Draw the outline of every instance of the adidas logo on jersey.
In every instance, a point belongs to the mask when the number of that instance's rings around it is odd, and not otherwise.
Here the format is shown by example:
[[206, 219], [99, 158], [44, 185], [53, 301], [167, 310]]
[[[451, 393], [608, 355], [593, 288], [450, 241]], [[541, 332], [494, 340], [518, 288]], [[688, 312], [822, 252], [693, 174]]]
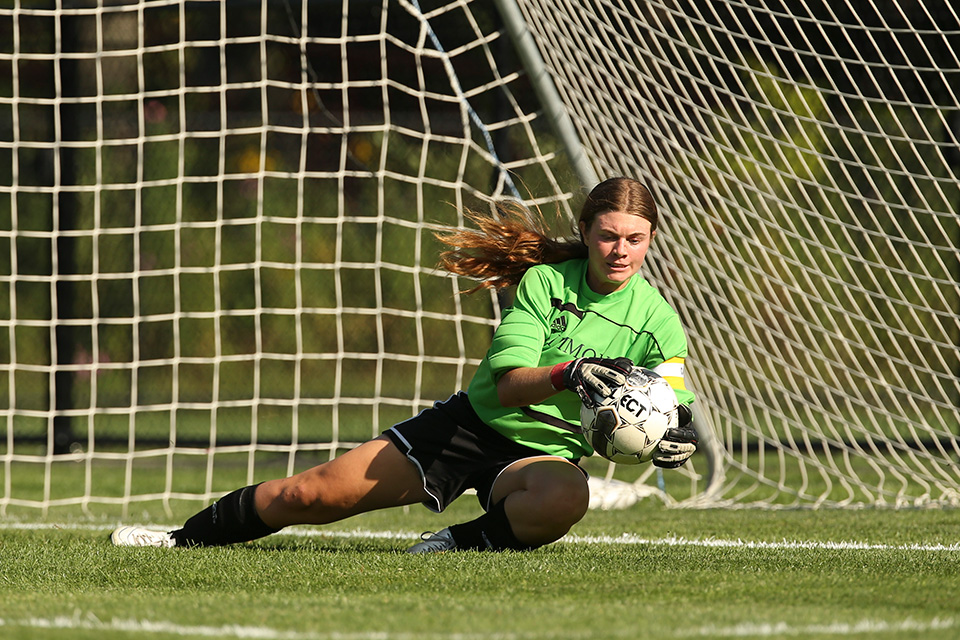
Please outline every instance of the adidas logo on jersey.
[[551, 326], [551, 333], [561, 333], [565, 331], [567, 327], [566, 317], [561, 315], [552, 321]]

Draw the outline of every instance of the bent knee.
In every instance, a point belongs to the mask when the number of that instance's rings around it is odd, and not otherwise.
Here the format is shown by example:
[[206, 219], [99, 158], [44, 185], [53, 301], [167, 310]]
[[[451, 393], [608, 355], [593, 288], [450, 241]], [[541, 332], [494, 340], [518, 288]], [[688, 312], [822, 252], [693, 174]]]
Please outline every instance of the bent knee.
[[564, 483], [564, 486], [553, 487], [543, 495], [543, 505], [550, 513], [554, 514], [553, 520], [568, 529], [581, 520], [587, 512], [589, 504], [589, 488], [585, 481]]
[[589, 488], [583, 477], [569, 481], [542, 484], [531, 488], [526, 500], [524, 501], [527, 508], [519, 517], [531, 524], [536, 521], [542, 529], [554, 531], [557, 538], [567, 533], [571, 527], [582, 519], [587, 511], [589, 503]]

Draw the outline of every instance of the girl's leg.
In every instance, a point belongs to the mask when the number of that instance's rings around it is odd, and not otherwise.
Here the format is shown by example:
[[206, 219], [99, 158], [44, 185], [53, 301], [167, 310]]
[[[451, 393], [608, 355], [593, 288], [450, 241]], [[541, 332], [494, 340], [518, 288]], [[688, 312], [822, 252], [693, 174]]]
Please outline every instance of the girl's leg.
[[328, 524], [363, 512], [420, 502], [429, 499], [417, 468], [388, 438], [380, 437], [347, 452], [332, 460], [290, 477], [266, 482], [258, 486], [255, 496], [255, 503], [258, 514], [265, 524], [276, 529], [295, 524]]
[[554, 457], [524, 459], [513, 464], [502, 472], [494, 485], [490, 499], [492, 506], [503, 501], [505, 514], [512, 532], [521, 543], [534, 547], [544, 545], [560, 539], [586, 514], [589, 503], [589, 488], [584, 474], [580, 468], [570, 462]]
[[428, 538], [407, 550], [412, 553], [425, 553], [459, 549], [488, 550], [528, 550], [556, 541], [568, 532], [571, 527], [585, 515], [589, 502], [589, 489], [583, 472], [573, 464], [555, 456], [543, 456], [517, 461], [503, 470], [494, 485], [490, 497], [491, 506], [485, 514], [470, 522], [454, 525]]
[[221, 545], [247, 541], [263, 537], [292, 524], [325, 524], [367, 511], [417, 502], [428, 498], [417, 468], [388, 439], [379, 438], [368, 442], [330, 461], [288, 478], [270, 481], [236, 490], [190, 518], [182, 528], [170, 534], [178, 545]]

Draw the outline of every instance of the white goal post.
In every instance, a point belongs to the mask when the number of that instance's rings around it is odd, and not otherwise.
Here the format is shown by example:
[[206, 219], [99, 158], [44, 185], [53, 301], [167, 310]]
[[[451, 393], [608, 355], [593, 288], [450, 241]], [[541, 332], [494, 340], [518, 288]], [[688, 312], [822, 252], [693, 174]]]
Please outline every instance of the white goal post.
[[680, 312], [690, 338], [689, 381], [695, 392], [704, 452], [678, 472], [598, 466], [597, 506], [615, 508], [652, 494], [672, 505], [782, 507], [960, 505], [960, 215], [960, 19], [948, 2], [772, 2], [759, 7], [734, 1], [336, 0], [146, 0], [14, 2], [0, 6], [0, 514], [83, 512], [104, 517], [159, 503], [168, 509], [328, 459], [466, 384], [499, 318], [500, 301], [491, 294], [458, 294], [471, 285], [437, 271], [434, 231], [462, 225], [461, 209], [517, 198], [563, 226], [596, 176], [633, 175], [649, 183], [665, 217], [646, 274]]

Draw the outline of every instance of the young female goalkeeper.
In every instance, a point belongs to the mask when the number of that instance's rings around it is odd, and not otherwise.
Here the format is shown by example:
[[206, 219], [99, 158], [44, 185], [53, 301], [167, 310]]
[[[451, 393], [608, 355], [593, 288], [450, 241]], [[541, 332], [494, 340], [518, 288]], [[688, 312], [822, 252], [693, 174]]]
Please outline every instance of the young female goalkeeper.
[[111, 534], [112, 543], [123, 546], [223, 545], [257, 539], [294, 524], [327, 524], [367, 511], [421, 502], [438, 513], [469, 488], [475, 488], [485, 513], [475, 520], [444, 529], [409, 549], [414, 553], [454, 550], [529, 550], [558, 540], [585, 515], [589, 500], [587, 479], [577, 460], [593, 453], [578, 430], [581, 395], [607, 396], [624, 380], [631, 363], [656, 371], [672, 384], [682, 405], [680, 426], [667, 434], [653, 463], [669, 469], [683, 464], [696, 449], [697, 435], [689, 425], [693, 394], [683, 386], [683, 363], [688, 347], [678, 316], [639, 272], [657, 229], [658, 211], [649, 191], [639, 182], [626, 178], [610, 178], [594, 188], [584, 203], [578, 221], [579, 238], [548, 239], [541, 227], [518, 210], [498, 220], [474, 214], [479, 230], [452, 233], [441, 238], [451, 248], [440, 256], [442, 265], [451, 272], [481, 280], [478, 288], [518, 285], [513, 306], [506, 310], [487, 354], [467, 388], [337, 458], [293, 476], [237, 489], [187, 520], [182, 528], [169, 533], [124, 526]]

